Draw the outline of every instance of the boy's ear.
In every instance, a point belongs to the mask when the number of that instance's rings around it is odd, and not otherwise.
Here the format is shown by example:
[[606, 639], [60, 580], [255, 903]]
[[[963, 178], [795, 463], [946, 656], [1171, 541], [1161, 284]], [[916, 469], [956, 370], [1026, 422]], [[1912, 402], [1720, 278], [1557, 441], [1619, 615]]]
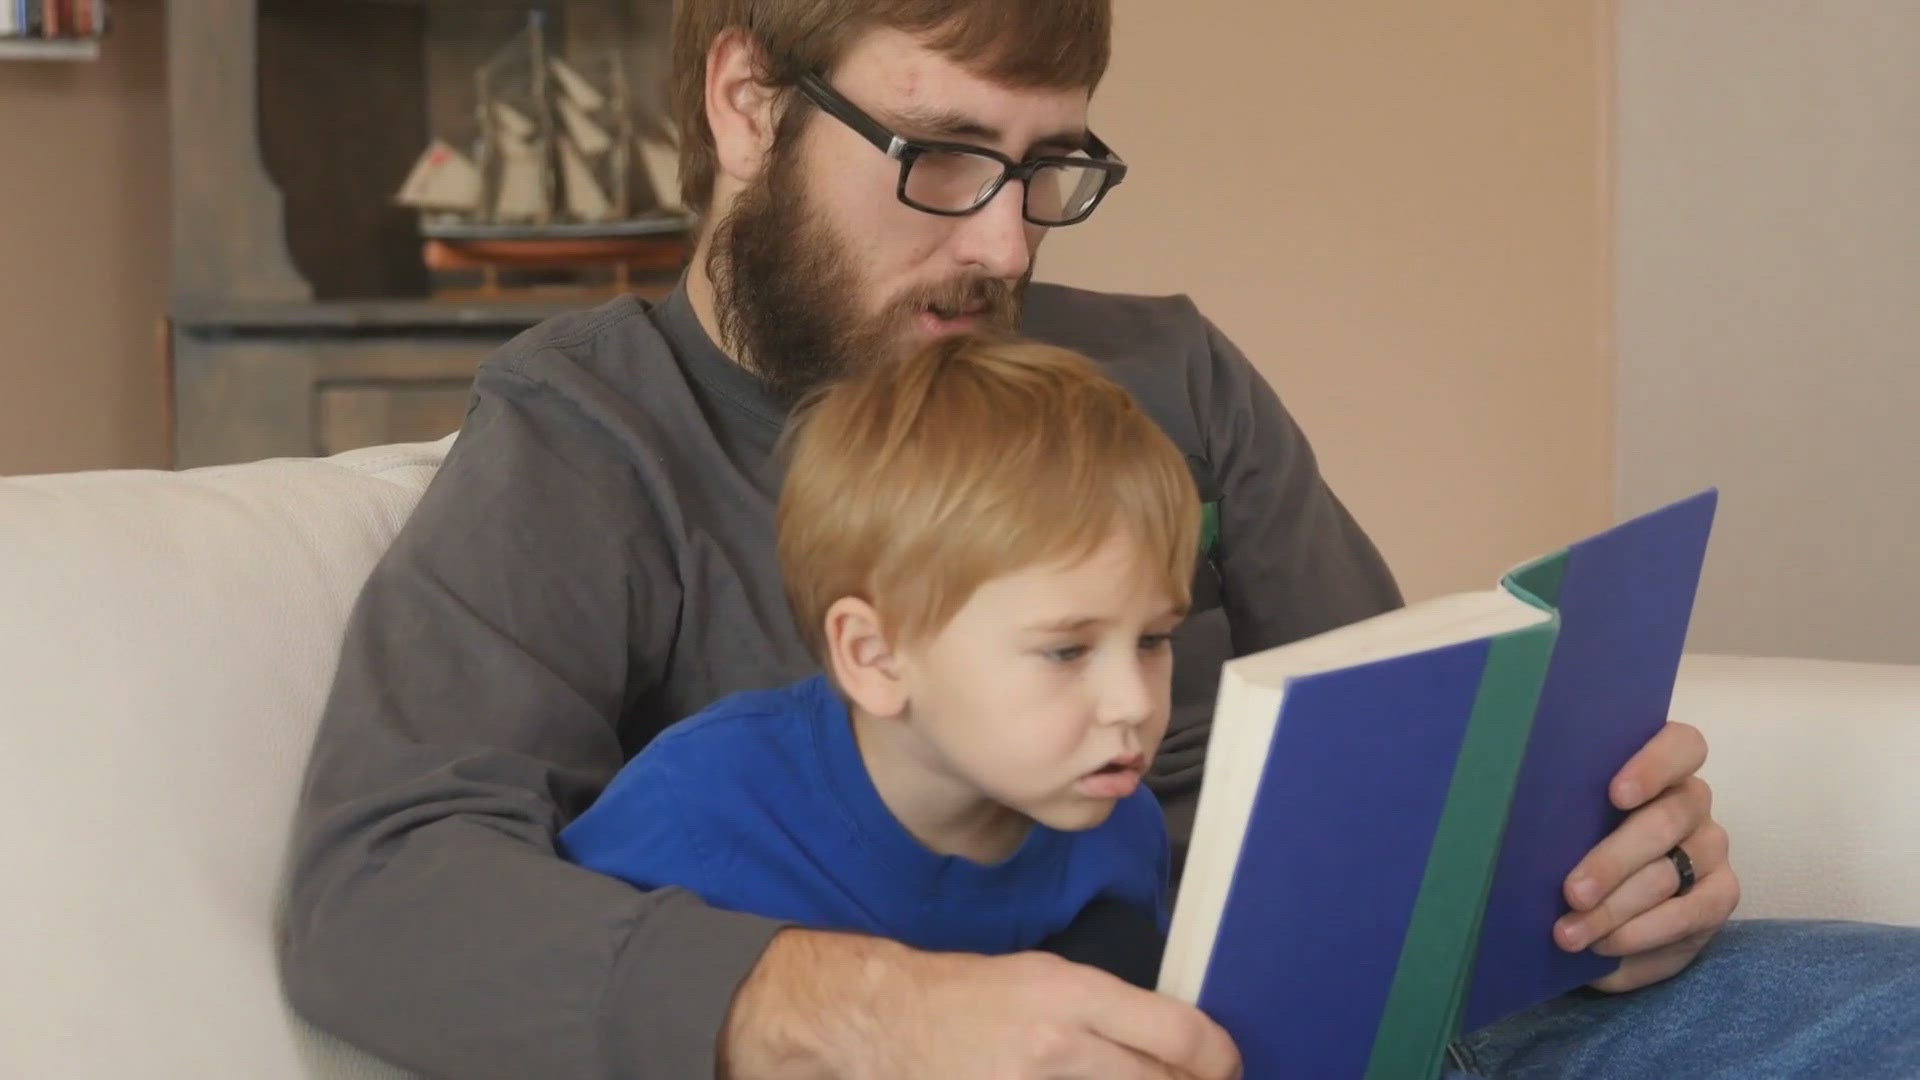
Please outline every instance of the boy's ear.
[[824, 620], [826, 654], [836, 683], [855, 705], [874, 718], [895, 718], [904, 714], [908, 703], [906, 684], [898, 659], [886, 636], [876, 609], [864, 599], [849, 596], [840, 598], [830, 606]]

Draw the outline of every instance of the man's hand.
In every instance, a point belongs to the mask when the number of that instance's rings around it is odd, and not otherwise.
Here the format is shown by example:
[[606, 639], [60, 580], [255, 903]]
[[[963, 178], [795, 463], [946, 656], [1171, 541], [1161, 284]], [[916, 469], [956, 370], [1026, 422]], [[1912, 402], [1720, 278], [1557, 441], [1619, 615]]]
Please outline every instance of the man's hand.
[[887, 940], [792, 928], [778, 934], [737, 994], [721, 1035], [719, 1075], [725, 1080], [828, 1077], [868, 1080], [937, 1076], [957, 1080], [1078, 1080], [1231, 1080], [1241, 1075], [1238, 1055], [1225, 1032], [1195, 1009], [1084, 966], [1038, 952], [999, 957], [920, 952]]
[[[1568, 876], [1564, 894], [1574, 910], [1555, 925], [1556, 940], [1568, 952], [1590, 947], [1600, 955], [1624, 958], [1619, 968], [1592, 986], [1612, 993], [1633, 989], [1666, 979], [1687, 966], [1727, 920], [1738, 902], [1741, 887], [1728, 861], [1728, 834], [1711, 816], [1711, 791], [1696, 775], [1708, 751], [1701, 732], [1687, 724], [1670, 723], [1622, 768], [1609, 787], [1613, 805], [1631, 813], [1618, 829], [1594, 848]], [[1693, 864], [1697, 884], [1686, 896], [1676, 896], [1679, 877], [1666, 853], [1676, 845], [1684, 850]]]

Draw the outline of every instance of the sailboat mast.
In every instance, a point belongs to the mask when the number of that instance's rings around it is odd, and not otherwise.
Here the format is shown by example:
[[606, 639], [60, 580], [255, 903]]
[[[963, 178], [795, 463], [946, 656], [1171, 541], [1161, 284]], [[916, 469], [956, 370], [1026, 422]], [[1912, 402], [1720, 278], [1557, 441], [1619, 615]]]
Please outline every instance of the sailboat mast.
[[539, 221], [543, 224], [550, 222], [557, 199], [556, 178], [555, 114], [549, 87], [545, 33], [546, 12], [537, 8], [529, 12], [529, 44], [531, 64], [531, 87], [535, 108], [541, 169], [542, 211]]
[[612, 176], [615, 188], [613, 202], [618, 218], [625, 219], [632, 215], [632, 201], [630, 193], [631, 169], [631, 157], [634, 135], [631, 104], [625, 66], [625, 43], [629, 40], [623, 11], [620, 28], [621, 32], [616, 39], [622, 44], [609, 49], [612, 59], [613, 100], [617, 111], [615, 120], [617, 133], [613, 152], [611, 156]]
[[476, 117], [480, 135], [477, 150], [477, 167], [481, 177], [481, 203], [477, 215], [480, 220], [490, 222], [496, 220], [495, 208], [500, 186], [496, 174], [496, 149], [500, 136], [493, 112], [488, 65], [483, 65], [474, 72]]

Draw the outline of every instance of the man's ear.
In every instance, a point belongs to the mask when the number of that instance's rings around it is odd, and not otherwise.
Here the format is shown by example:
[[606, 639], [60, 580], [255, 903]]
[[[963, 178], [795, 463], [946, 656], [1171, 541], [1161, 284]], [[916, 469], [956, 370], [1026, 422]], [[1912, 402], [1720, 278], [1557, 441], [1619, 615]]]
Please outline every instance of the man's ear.
[[718, 35], [709, 50], [705, 70], [705, 114], [714, 140], [718, 170], [743, 185], [758, 175], [772, 147], [775, 131], [774, 107], [779, 95], [760, 81], [758, 48], [744, 29], [731, 28]]
[[904, 715], [908, 702], [907, 686], [899, 656], [889, 642], [876, 609], [864, 599], [849, 596], [840, 598], [830, 606], [824, 620], [825, 646], [832, 673], [839, 687], [857, 707], [872, 717], [887, 719]]

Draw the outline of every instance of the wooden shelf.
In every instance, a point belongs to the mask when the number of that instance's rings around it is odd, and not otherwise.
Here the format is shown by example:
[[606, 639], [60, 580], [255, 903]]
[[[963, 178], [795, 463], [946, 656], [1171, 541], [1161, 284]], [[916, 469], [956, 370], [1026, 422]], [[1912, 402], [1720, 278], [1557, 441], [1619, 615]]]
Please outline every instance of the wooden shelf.
[[545, 301], [514, 301], [472, 302], [418, 299], [303, 302], [233, 302], [200, 304], [175, 301], [172, 317], [175, 327], [196, 332], [363, 332], [424, 330], [484, 331], [525, 329], [551, 316], [598, 305], [614, 298], [610, 291], [606, 295]]
[[89, 61], [96, 60], [99, 55], [99, 39], [44, 39], [0, 38], [0, 60]]
[[[349, 447], [438, 437], [459, 426], [467, 408], [474, 370], [513, 336], [556, 314], [604, 305], [619, 294], [612, 273], [582, 273], [571, 289], [560, 272], [515, 272], [491, 294], [456, 288], [485, 269], [432, 272], [424, 265], [421, 221], [393, 202], [395, 188], [437, 130], [463, 131], [474, 70], [523, 27], [528, 8], [547, 8], [570, 34], [632, 50], [663, 45], [669, 0], [173, 0], [165, 5], [172, 266], [165, 349], [170, 360], [176, 466], [185, 467], [335, 452]], [[682, 238], [673, 258], [631, 275], [629, 293], [650, 300], [672, 289], [687, 258]], [[677, 218], [629, 228], [685, 232], [689, 222]], [[475, 230], [458, 242], [468, 250], [500, 230]], [[642, 21], [654, 36], [642, 38], [632, 27]]]

